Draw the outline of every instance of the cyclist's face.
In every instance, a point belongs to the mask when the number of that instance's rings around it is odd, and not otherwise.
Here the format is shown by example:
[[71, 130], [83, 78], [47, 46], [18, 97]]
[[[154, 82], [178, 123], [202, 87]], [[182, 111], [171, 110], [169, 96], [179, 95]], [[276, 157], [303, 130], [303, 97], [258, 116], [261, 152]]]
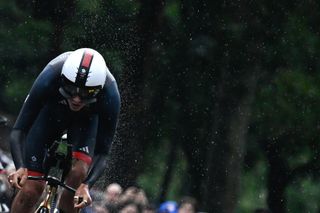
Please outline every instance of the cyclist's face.
[[72, 111], [80, 111], [85, 105], [85, 104], [79, 96], [76, 96], [72, 97], [68, 99], [67, 99], [69, 107]]
[[82, 109], [85, 105], [91, 103], [96, 102], [96, 97], [100, 90], [99, 86], [95, 87], [88, 87], [82, 88], [70, 83], [61, 82], [63, 83], [59, 89], [60, 93], [67, 99], [70, 109], [74, 111], [78, 111]]

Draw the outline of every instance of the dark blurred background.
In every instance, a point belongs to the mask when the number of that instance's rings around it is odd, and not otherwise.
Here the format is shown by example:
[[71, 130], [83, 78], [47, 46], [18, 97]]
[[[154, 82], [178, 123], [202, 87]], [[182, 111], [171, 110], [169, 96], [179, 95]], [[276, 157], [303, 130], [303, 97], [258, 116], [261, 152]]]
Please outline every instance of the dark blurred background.
[[115, 143], [111, 150], [109, 165], [104, 176], [97, 184], [103, 186], [115, 181], [125, 187], [136, 185], [144, 189], [150, 199], [157, 203], [170, 199], [175, 200], [184, 195], [193, 196], [199, 201], [201, 211], [226, 213], [237, 212], [252, 212], [257, 208], [268, 208], [277, 213], [320, 212], [319, 144], [320, 78], [319, 65], [320, 45], [320, 2], [313, 0], [306, 1], [288, 0], [232, 0], [228, 1], [190, 0], [63, 0], [50, 1], [42, 0], [0, 0], [0, 113], [8, 119], [6, 126], [0, 127], [1, 148], [8, 151], [8, 133], [33, 81], [51, 59], [63, 52], [83, 47], [94, 48], [105, 57], [107, 64], [119, 83], [122, 100], [122, 110]]

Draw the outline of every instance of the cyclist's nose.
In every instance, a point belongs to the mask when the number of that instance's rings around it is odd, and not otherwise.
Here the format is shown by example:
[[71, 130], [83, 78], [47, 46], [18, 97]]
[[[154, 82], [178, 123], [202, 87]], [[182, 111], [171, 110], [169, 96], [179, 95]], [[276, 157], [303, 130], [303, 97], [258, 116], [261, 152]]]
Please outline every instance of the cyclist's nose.
[[81, 103], [82, 101], [80, 97], [81, 96], [75, 95], [77, 96], [72, 97], [72, 101], [76, 103]]

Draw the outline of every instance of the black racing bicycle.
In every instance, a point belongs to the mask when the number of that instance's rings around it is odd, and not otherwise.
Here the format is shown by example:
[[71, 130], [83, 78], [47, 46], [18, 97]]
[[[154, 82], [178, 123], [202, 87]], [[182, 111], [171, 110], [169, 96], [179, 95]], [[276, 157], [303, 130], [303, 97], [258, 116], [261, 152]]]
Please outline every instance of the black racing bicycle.
[[33, 180], [37, 180], [46, 181], [46, 190], [44, 199], [40, 204], [36, 210], [35, 213], [58, 213], [59, 211], [57, 208], [57, 204], [59, 192], [59, 187], [62, 187], [68, 190], [73, 193], [75, 193], [75, 189], [67, 185], [62, 182], [57, 178], [49, 176], [29, 176], [28, 179]]
[[[44, 167], [42, 168], [46, 168], [44, 176], [28, 176], [28, 179], [31, 180], [46, 181], [46, 186], [44, 196], [41, 203], [36, 210], [35, 213], [57, 213], [60, 211], [57, 209], [60, 193], [61, 195], [61, 189], [63, 188], [75, 194], [75, 189], [69, 186], [64, 183], [66, 175], [67, 175], [71, 167], [72, 161], [72, 145], [67, 143], [67, 137], [65, 133], [59, 141], [55, 141], [47, 151], [45, 156], [44, 163]], [[82, 201], [80, 197], [79, 203]]]

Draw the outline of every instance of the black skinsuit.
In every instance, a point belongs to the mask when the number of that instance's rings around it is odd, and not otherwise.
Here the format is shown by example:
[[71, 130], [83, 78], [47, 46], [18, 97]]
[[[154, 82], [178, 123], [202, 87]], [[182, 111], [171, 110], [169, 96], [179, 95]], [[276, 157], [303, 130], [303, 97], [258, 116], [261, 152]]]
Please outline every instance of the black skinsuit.
[[43, 172], [42, 164], [46, 148], [55, 140], [59, 139], [64, 132], [68, 131], [68, 139], [73, 145], [73, 156], [86, 162], [91, 165], [91, 169], [84, 183], [89, 184], [91, 187], [103, 171], [106, 165], [106, 158], [115, 133], [120, 107], [120, 96], [118, 91], [117, 84], [113, 76], [108, 72], [106, 81], [103, 88], [96, 97], [96, 102], [87, 105], [78, 112], [70, 110], [67, 102], [64, 97], [60, 94], [59, 89], [61, 81], [61, 72], [63, 64], [66, 59], [71, 52], [66, 52], [51, 61], [38, 76], [31, 89], [20, 112], [10, 137], [11, 150], [16, 169], [23, 167], [37, 174]]

